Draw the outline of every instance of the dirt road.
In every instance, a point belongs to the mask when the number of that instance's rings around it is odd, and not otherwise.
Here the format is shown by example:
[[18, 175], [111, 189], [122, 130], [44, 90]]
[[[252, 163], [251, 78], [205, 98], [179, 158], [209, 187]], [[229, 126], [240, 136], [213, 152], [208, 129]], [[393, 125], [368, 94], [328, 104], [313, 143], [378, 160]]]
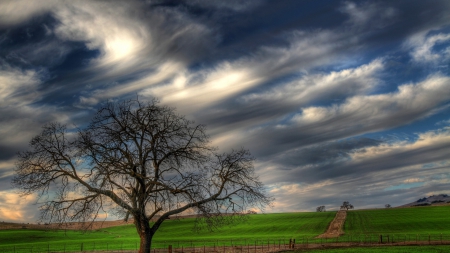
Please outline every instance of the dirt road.
[[326, 232], [325, 233], [318, 236], [316, 237], [319, 238], [333, 238], [338, 237], [344, 233], [342, 228], [346, 218], [346, 210], [341, 210], [339, 211], [338, 211], [334, 219], [330, 224]]

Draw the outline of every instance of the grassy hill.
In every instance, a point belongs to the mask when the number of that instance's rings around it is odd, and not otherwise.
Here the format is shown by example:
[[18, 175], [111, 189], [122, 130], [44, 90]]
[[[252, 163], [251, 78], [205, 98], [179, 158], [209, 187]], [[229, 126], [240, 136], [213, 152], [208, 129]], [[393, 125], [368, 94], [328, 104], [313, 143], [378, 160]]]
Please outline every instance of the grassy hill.
[[[195, 245], [204, 245], [208, 246], [219, 245], [243, 244], [247, 242], [256, 243], [267, 243], [267, 240], [289, 240], [289, 238], [314, 237], [324, 232], [336, 213], [332, 212], [317, 213], [313, 212], [299, 213], [262, 214], [250, 215], [247, 222], [230, 226], [223, 227], [217, 231], [211, 232], [207, 230], [202, 230], [198, 232], [193, 231], [195, 219], [191, 218], [165, 221], [156, 234], [153, 240], [153, 247], [165, 247], [165, 245], [171, 244], [177, 247]], [[30, 245], [34, 245], [34, 252], [38, 251], [77, 250], [82, 250], [127, 249], [135, 249], [139, 240], [135, 227], [131, 225], [127, 225], [98, 230], [84, 234], [77, 231], [45, 231], [21, 229], [17, 230], [6, 230], [0, 231], [0, 253], [16, 247], [18, 253], [20, 247], [29, 249]]]
[[436, 235], [441, 233], [450, 235], [450, 206], [429, 206], [429, 207], [395, 208], [372, 210], [357, 210], [348, 212], [346, 221], [344, 225], [344, 231], [346, 235], [367, 234], [411, 234], [415, 235], [420, 234], [429, 234]]
[[[291, 238], [297, 239], [297, 243], [307, 242], [312, 243], [321, 243], [326, 240], [313, 238], [324, 232], [337, 212], [306, 212], [304, 213], [287, 213], [250, 215], [247, 222], [221, 228], [213, 232], [202, 230], [198, 232], [193, 231], [196, 219], [190, 218], [165, 221], [154, 237], [152, 247], [157, 248], [165, 248], [170, 244], [175, 247], [206, 246], [222, 246], [251, 244], [266, 245], [269, 239], [271, 244], [287, 242]], [[394, 235], [395, 241], [414, 240], [416, 235], [427, 236], [418, 240], [426, 240], [430, 234], [433, 240], [439, 240], [440, 234], [444, 234], [444, 240], [450, 240], [450, 206], [430, 206], [428, 207], [400, 208], [349, 211], [344, 226], [345, 235], [337, 240], [341, 242], [350, 241], [377, 242], [379, 234], [390, 235], [391, 242]], [[89, 232], [84, 234], [78, 231], [49, 231], [25, 229], [0, 230], [0, 252], [53, 252], [57, 251], [62, 252], [132, 249], [136, 249], [139, 241], [136, 231], [133, 225], [112, 227]]]

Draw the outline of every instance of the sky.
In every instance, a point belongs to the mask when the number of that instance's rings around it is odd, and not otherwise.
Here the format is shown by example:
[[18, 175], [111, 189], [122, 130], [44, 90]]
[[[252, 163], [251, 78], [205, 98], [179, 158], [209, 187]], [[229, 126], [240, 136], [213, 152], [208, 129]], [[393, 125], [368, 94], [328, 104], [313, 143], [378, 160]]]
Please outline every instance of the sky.
[[279, 0], [180, 0], [114, 1], [0, 0], [0, 220], [34, 222], [38, 217], [37, 196], [20, 197], [11, 184], [18, 152], [26, 150], [32, 137], [38, 134], [44, 124], [57, 121], [72, 127], [86, 125], [103, 101], [118, 101], [138, 97], [143, 100], [154, 97], [197, 123], [206, 125], [213, 145], [224, 151], [245, 146], [256, 159], [255, 168], [268, 193], [275, 198], [274, 206], [266, 212], [315, 211], [315, 207], [323, 205], [329, 210], [337, 210], [343, 201], [349, 201], [357, 209], [402, 205], [433, 194], [450, 193], [450, 0], [377, 0], [373, 1]]

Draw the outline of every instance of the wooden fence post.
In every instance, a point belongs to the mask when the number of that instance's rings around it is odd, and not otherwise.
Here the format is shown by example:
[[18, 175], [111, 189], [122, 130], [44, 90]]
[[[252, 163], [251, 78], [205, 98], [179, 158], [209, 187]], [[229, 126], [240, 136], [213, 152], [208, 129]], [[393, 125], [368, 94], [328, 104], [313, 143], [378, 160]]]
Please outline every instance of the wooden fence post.
[[172, 253], [172, 245], [168, 245], [168, 253]]

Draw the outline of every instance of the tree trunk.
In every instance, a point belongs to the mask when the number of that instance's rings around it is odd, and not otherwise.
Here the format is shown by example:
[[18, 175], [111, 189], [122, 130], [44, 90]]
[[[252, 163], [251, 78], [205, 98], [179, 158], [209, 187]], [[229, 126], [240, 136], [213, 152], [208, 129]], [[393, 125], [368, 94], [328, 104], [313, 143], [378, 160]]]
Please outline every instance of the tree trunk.
[[139, 253], [150, 253], [151, 251], [151, 243], [152, 237], [149, 233], [149, 235], [145, 234], [141, 234], [140, 237], [140, 244]]
[[150, 253], [151, 247], [151, 243], [153, 235], [152, 231], [150, 228], [149, 220], [144, 216], [146, 215], [136, 215], [134, 219], [134, 222], [138, 233], [140, 238], [140, 244], [139, 253]]

